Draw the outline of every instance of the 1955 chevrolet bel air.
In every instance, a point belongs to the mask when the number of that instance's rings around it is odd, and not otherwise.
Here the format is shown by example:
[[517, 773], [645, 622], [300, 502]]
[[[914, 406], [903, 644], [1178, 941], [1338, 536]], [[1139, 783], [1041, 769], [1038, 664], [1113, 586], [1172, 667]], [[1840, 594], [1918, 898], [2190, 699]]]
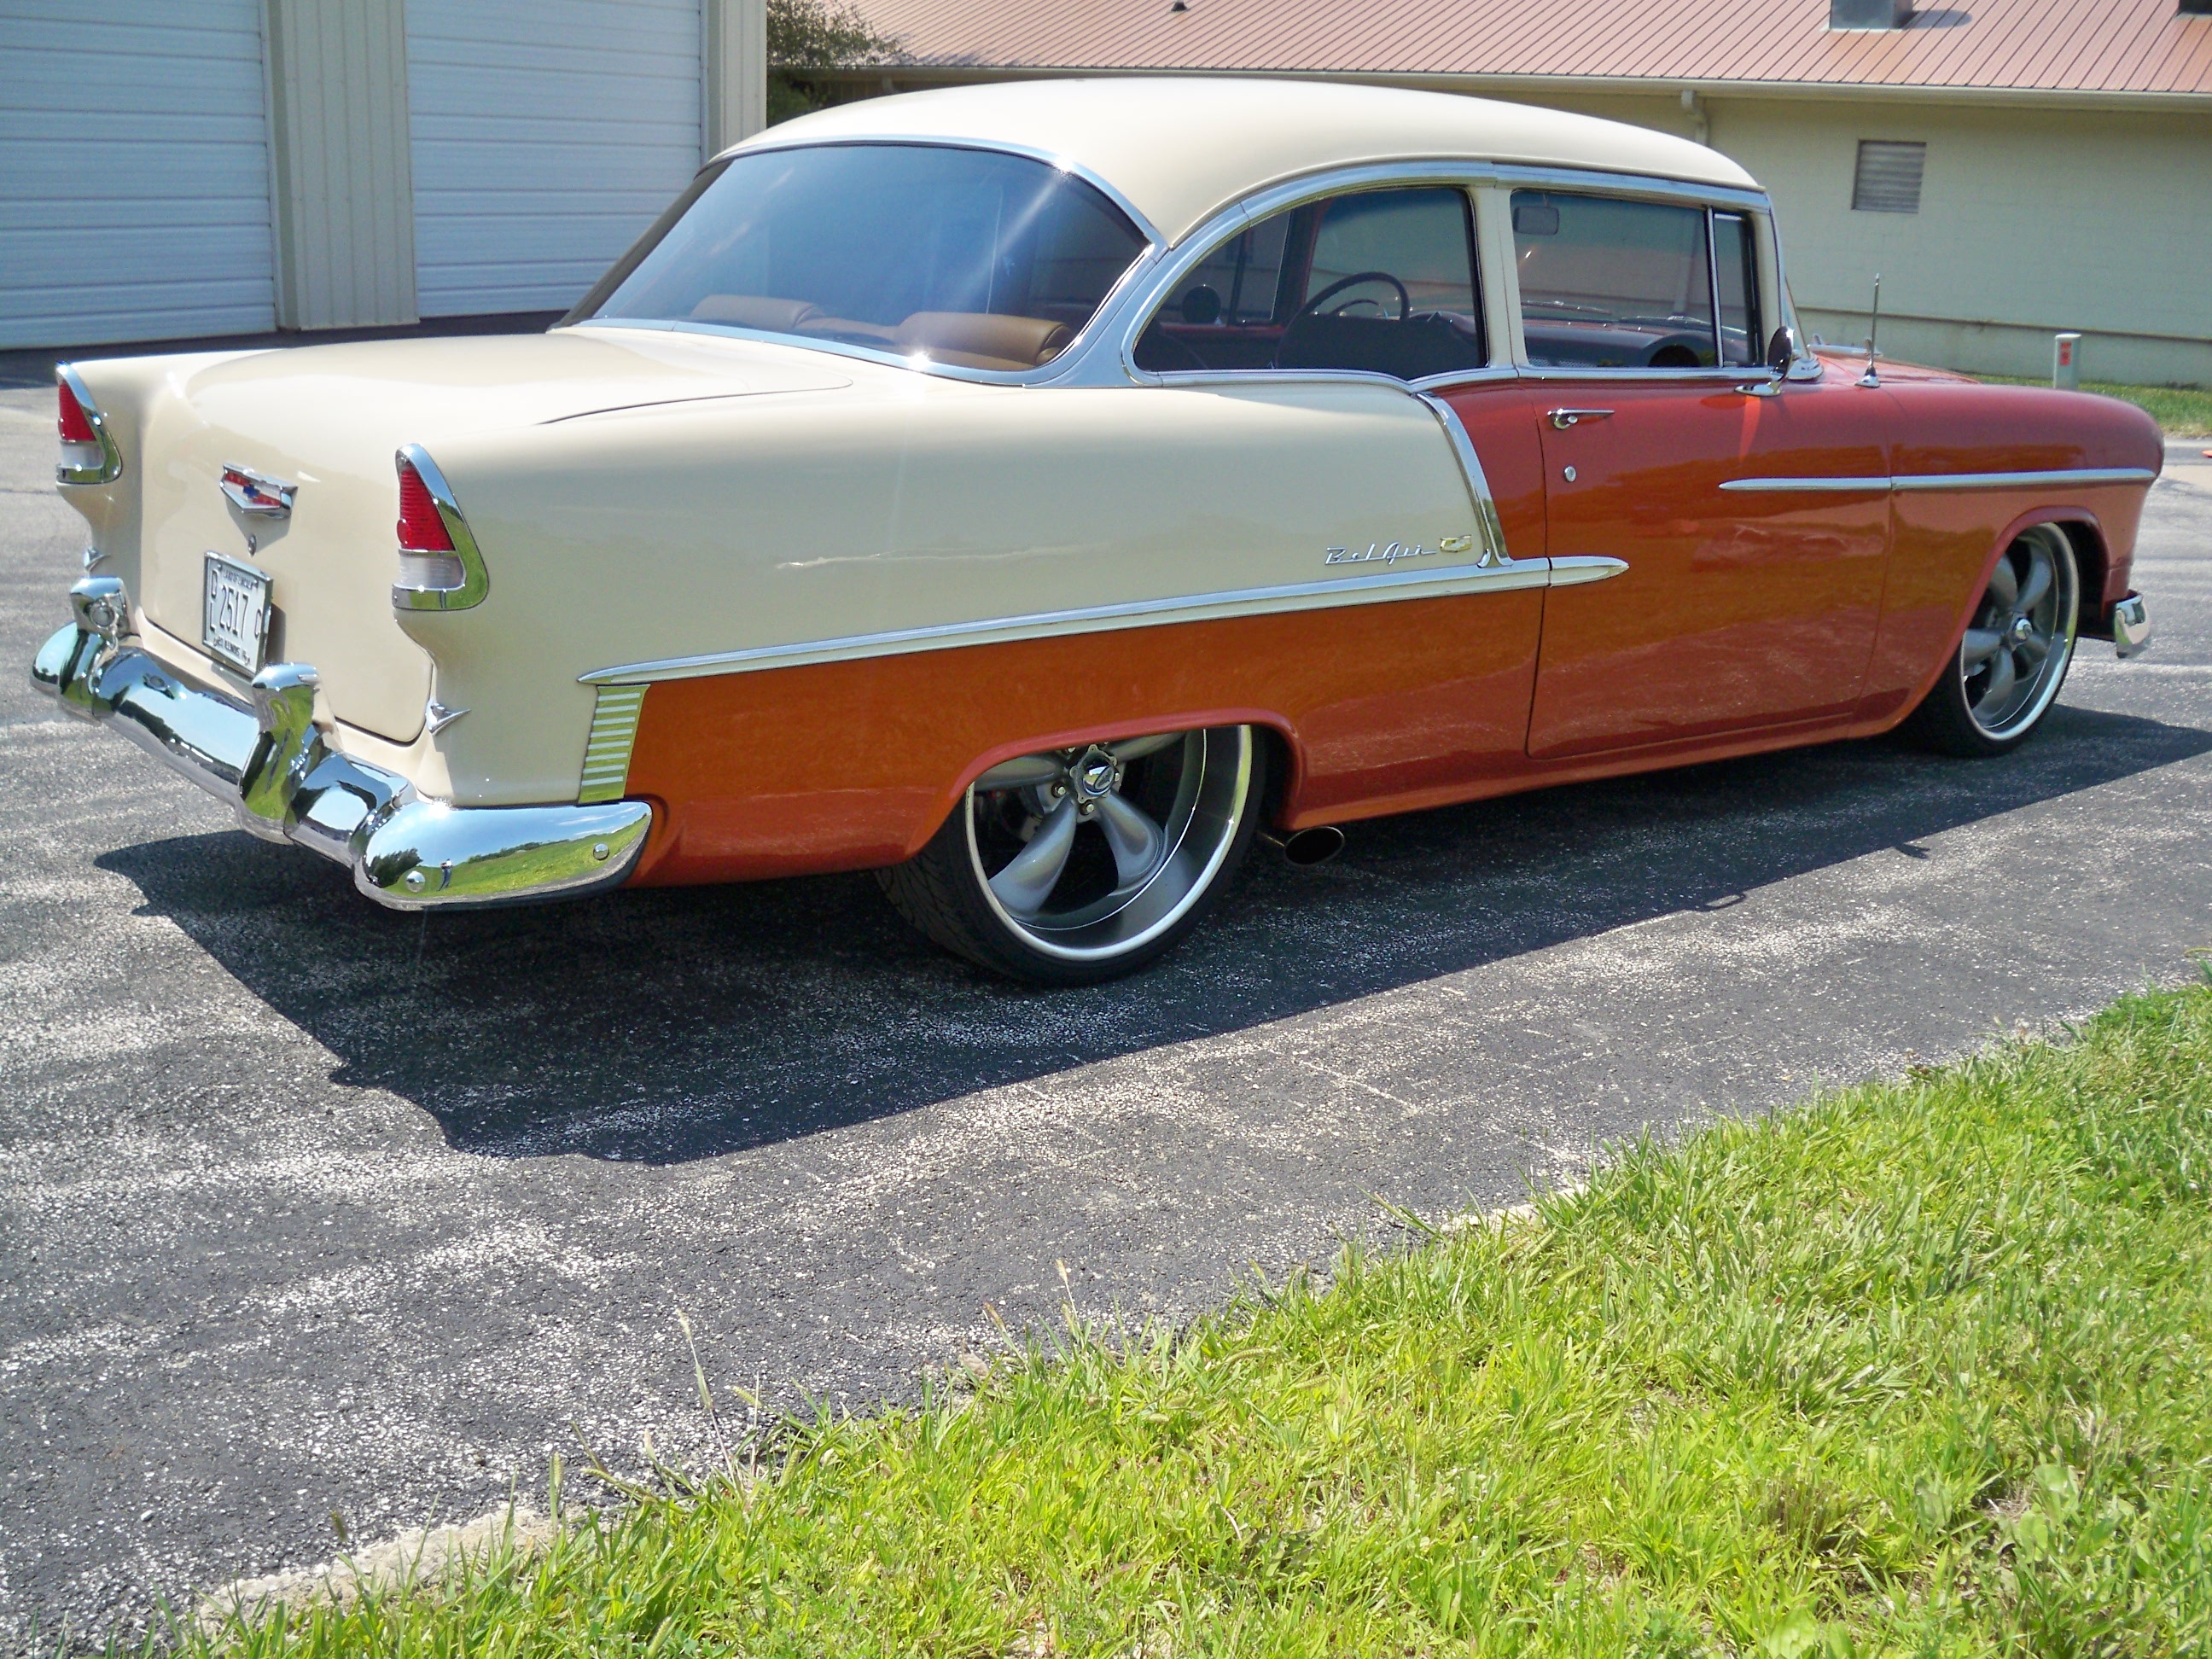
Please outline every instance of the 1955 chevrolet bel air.
[[1959, 756], [1997, 756], [2027, 738], [2057, 696], [2079, 636], [2134, 653], [2149, 635], [2130, 559], [2160, 434], [2132, 406], [1811, 350], [1800, 340], [1769, 198], [1724, 155], [1650, 131], [1458, 96], [1310, 83], [1131, 79], [981, 87], [881, 99], [795, 119], [721, 155], [560, 325], [540, 337], [421, 340], [88, 362], [60, 369], [61, 491], [92, 527], [72, 622], [39, 652], [33, 679], [73, 712], [109, 723], [235, 806], [245, 828], [339, 860], [369, 897], [402, 908], [478, 905], [644, 886], [874, 868], [897, 908], [939, 943], [1003, 973], [1052, 983], [1103, 979], [1158, 955], [1193, 926], [1265, 827], [1310, 854], [1347, 821], [1546, 785], [1881, 732], [1901, 725]]

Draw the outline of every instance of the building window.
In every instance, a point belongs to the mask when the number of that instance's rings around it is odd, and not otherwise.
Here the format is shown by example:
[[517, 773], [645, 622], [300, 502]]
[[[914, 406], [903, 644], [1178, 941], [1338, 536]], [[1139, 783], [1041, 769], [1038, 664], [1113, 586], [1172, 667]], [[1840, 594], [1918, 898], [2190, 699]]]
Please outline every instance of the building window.
[[1919, 210], [1926, 143], [1864, 140], [1859, 143], [1851, 209], [1859, 211], [1917, 214]]

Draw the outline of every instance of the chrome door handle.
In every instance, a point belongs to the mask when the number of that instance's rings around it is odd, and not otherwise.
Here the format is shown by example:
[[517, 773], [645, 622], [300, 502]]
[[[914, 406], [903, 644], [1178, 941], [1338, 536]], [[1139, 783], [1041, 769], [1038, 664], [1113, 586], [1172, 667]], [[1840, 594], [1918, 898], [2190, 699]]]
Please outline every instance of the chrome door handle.
[[1548, 411], [1548, 420], [1556, 429], [1565, 430], [1583, 422], [1607, 418], [1614, 413], [1611, 409], [1563, 408]]

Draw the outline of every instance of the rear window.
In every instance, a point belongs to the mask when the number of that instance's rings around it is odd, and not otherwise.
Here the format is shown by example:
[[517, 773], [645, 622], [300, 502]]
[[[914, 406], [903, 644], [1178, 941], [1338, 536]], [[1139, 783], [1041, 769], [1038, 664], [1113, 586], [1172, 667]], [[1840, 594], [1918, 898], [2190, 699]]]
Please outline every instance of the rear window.
[[1045, 162], [998, 152], [919, 144], [849, 144], [763, 151], [735, 155], [650, 234], [572, 319], [685, 321], [835, 342], [975, 368], [1012, 372], [1049, 362], [1073, 339], [1146, 244], [1143, 233], [1096, 187]]

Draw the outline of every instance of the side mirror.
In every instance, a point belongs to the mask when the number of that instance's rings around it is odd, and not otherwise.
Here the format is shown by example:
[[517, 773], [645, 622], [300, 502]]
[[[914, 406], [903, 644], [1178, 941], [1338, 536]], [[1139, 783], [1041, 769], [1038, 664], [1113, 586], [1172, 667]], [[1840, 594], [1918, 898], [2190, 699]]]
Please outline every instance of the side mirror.
[[1778, 376], [1787, 374], [1797, 355], [1796, 341], [1793, 332], [1786, 325], [1776, 330], [1769, 341], [1765, 356], [1766, 365]]

